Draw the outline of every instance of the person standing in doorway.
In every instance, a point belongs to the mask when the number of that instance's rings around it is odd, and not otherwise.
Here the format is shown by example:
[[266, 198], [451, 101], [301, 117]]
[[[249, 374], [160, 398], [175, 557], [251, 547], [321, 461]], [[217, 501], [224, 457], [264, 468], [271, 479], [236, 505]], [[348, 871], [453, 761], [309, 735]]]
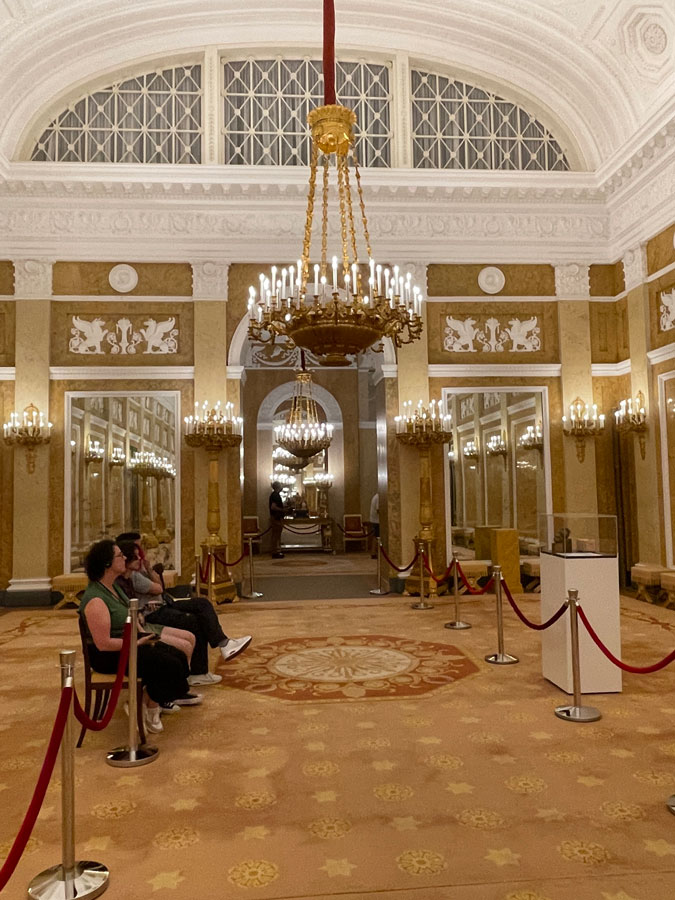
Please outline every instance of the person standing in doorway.
[[369, 521], [371, 533], [369, 540], [370, 540], [371, 558], [377, 558], [377, 540], [380, 534], [379, 517], [379, 494], [377, 491], [371, 499], [370, 508]]
[[271, 537], [272, 558], [283, 558], [284, 554], [281, 551], [281, 539], [283, 528], [284, 509], [283, 500], [280, 493], [282, 486], [280, 482], [274, 482], [272, 485], [272, 492], [269, 498], [269, 506]]

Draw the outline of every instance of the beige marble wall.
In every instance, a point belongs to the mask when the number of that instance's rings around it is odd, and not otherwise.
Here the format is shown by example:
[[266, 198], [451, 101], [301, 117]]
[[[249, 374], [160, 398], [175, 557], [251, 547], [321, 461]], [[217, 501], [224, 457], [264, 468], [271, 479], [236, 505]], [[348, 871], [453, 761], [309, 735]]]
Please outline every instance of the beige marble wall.
[[[14, 498], [13, 493], [14, 471], [14, 449], [6, 445], [3, 440], [0, 445], [0, 590], [6, 589], [12, 574], [13, 526]], [[10, 381], [0, 381], [0, 414], [3, 422], [7, 421], [14, 408], [14, 383]], [[18, 462], [23, 463], [19, 458]]]
[[499, 264], [498, 268], [502, 271], [505, 277], [505, 283], [501, 291], [493, 295], [485, 293], [478, 284], [478, 276], [481, 270], [493, 263], [482, 264], [433, 264], [428, 266], [427, 274], [428, 296], [481, 296], [486, 298], [503, 296], [555, 296], [555, 275], [553, 266], [545, 264]]
[[13, 262], [6, 260], [0, 260], [0, 295], [14, 295], [14, 267]]
[[88, 262], [60, 261], [53, 264], [52, 288], [54, 296], [98, 296], [105, 295], [136, 296], [192, 296], [192, 266], [188, 263], [129, 263], [135, 270], [138, 275], [138, 283], [131, 291], [123, 292], [116, 291], [109, 283], [109, 272], [120, 262]]
[[15, 321], [16, 303], [13, 301], [0, 301], [0, 366], [13, 366], [15, 359], [15, 330], [16, 326]]
[[[670, 516], [671, 534], [675, 536], [675, 411], [675, 377], [665, 382], [665, 409], [656, 411], [649, 418], [649, 426], [660, 449], [662, 441], [662, 417], [665, 422], [667, 451], [664, 459], [659, 454], [659, 463], [656, 473], [658, 489], [658, 508], [660, 521], [664, 521], [666, 516]], [[651, 369], [651, 389], [655, 396], [659, 397], [659, 376], [675, 374], [675, 359], [670, 359], [654, 365]], [[667, 557], [665, 528], [661, 538], [661, 547], [660, 562], [665, 565]], [[670, 482], [670, 493], [666, 495], [666, 487], [663, 477], [663, 464], [668, 469]]]
[[620, 260], [613, 264], [591, 265], [589, 268], [590, 297], [615, 297], [625, 290], [625, 281], [622, 261]]
[[650, 275], [675, 262], [675, 224], [672, 224], [647, 242], [647, 270]]

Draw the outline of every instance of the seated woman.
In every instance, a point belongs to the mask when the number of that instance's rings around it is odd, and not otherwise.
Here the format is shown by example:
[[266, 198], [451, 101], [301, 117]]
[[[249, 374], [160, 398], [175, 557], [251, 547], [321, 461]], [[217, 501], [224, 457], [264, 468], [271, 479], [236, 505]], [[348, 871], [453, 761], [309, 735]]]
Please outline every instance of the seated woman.
[[[93, 670], [111, 675], [116, 672], [122, 645], [122, 635], [129, 609], [129, 601], [123, 591], [115, 586], [115, 579], [125, 571], [126, 565], [124, 556], [118, 546], [111, 540], [102, 540], [92, 546], [85, 561], [85, 569], [90, 580], [81, 600], [79, 611], [84, 618], [92, 643], [90, 650], [90, 660]], [[202, 701], [189, 693], [187, 679], [189, 669], [187, 657], [183, 651], [156, 638], [152, 633], [139, 634], [138, 647], [138, 673], [144, 685], [144, 721], [148, 732], [157, 733], [163, 730], [160, 715], [160, 706], [187, 700], [192, 704]]]

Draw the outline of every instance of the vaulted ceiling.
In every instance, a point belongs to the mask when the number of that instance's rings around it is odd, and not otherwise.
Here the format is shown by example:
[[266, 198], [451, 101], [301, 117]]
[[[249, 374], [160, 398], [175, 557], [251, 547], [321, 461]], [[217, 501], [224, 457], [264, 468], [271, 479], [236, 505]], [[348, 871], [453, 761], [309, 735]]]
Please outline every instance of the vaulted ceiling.
[[[406, 52], [419, 59], [437, 61], [460, 75], [472, 75], [479, 84], [507, 91], [575, 147], [581, 168], [596, 171], [611, 167], [675, 117], [675, 2], [671, 0], [488, 0], [336, 0], [338, 48], [379, 53]], [[316, 51], [321, 41], [321, 1], [313, 0], [181, 0], [0, 0], [0, 153], [5, 160], [17, 158], [21, 142], [34, 119], [77, 86], [141, 60], [171, 55], [214, 44], [221, 48], [286, 46]]]

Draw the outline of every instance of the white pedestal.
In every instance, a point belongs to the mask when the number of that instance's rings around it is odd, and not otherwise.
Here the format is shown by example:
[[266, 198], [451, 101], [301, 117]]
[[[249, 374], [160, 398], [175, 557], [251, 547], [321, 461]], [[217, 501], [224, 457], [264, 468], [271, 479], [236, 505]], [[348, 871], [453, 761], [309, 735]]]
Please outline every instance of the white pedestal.
[[[564, 557], [544, 553], [540, 555], [541, 590], [541, 611], [542, 621], [549, 618], [566, 598], [568, 589], [576, 589], [579, 593], [579, 602], [598, 636], [612, 653], [620, 659], [621, 649], [618, 562], [615, 557], [603, 557], [590, 553], [569, 554]], [[570, 695], [573, 691], [571, 642], [568, 613], [551, 627], [542, 632], [542, 672], [545, 677]], [[588, 635], [583, 623], [579, 619], [579, 639], [581, 686], [582, 693], [620, 692], [622, 688], [622, 671], [608, 660]]]

